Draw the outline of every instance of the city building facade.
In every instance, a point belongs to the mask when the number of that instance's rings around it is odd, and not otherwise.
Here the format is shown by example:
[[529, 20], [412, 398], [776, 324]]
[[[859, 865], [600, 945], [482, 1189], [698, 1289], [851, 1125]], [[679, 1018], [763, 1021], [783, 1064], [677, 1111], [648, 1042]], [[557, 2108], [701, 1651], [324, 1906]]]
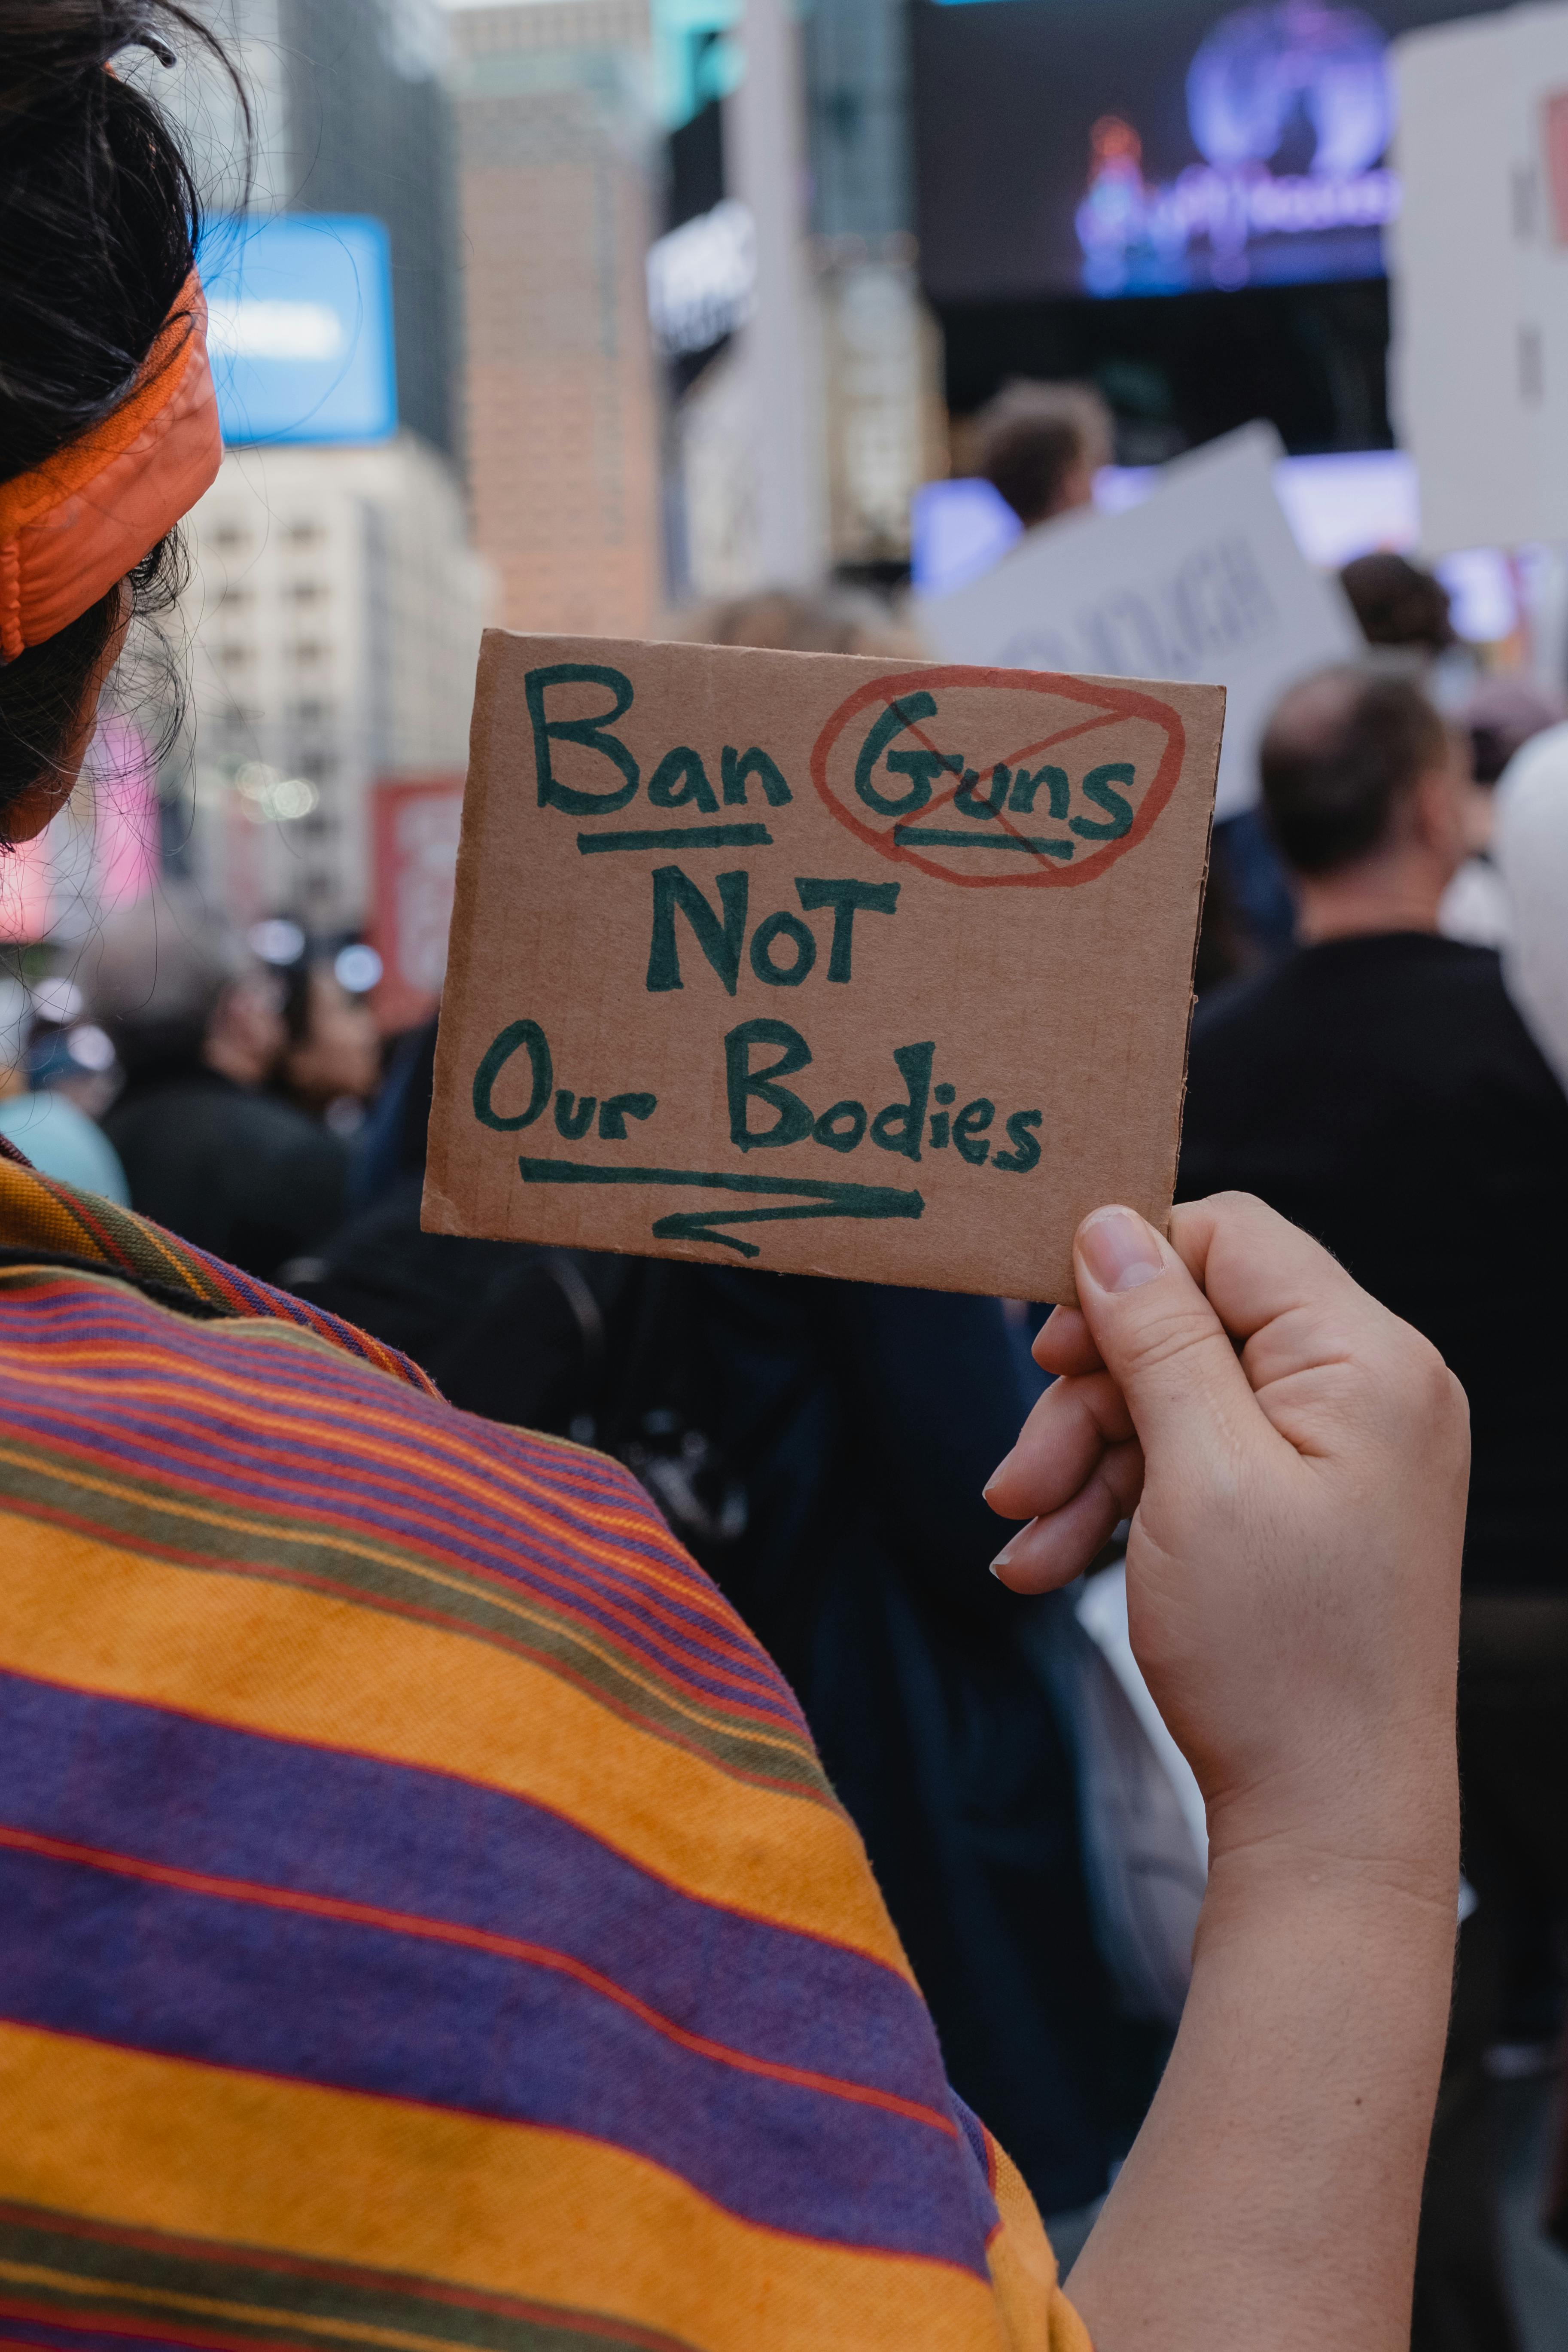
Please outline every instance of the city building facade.
[[652, 67], [647, 0], [512, 0], [512, 5], [459, 8], [449, 19], [465, 281], [466, 351], [464, 436], [475, 541], [499, 574], [503, 621], [515, 629], [606, 635], [640, 635], [653, 625], [664, 597], [658, 467], [659, 422], [645, 292], [645, 261], [652, 223]]
[[416, 436], [405, 434], [375, 447], [285, 446], [233, 450], [185, 525], [194, 570], [184, 608], [189, 624], [190, 724], [166, 824], [169, 846], [238, 921], [285, 912], [316, 933], [357, 928], [371, 914], [371, 791], [383, 779], [463, 771], [479, 635], [487, 615], [489, 577], [469, 544], [464, 504], [449, 467]]
[[460, 274], [449, 105], [442, 80], [447, 19], [437, 0], [208, 0], [211, 21], [239, 68], [252, 112], [250, 132], [226, 78], [198, 52], [155, 92], [183, 117], [205, 208], [208, 211], [369, 215], [382, 222], [390, 238], [399, 415], [403, 425], [449, 456], [458, 455], [456, 385], [461, 334]]
[[[164, 860], [190, 873], [237, 922], [286, 913], [313, 933], [350, 929], [374, 919], [372, 793], [382, 780], [463, 772], [479, 635], [492, 600], [488, 573], [472, 549], [458, 468], [459, 268], [446, 13], [435, 0], [210, 0], [213, 23], [240, 69], [250, 123], [225, 76], [198, 52], [160, 90], [182, 115], [208, 215], [355, 215], [380, 222], [389, 247], [397, 428], [389, 439], [311, 442], [317, 408], [302, 382], [282, 436], [253, 441], [229, 418], [230, 446], [218, 479], [186, 522], [193, 575], [175, 625], [191, 682], [185, 722], [161, 779]], [[221, 251], [261, 252], [243, 222], [221, 230]]]
[[833, 562], [843, 572], [895, 574], [909, 557], [910, 502], [921, 483], [947, 472], [947, 416], [942, 394], [941, 333], [920, 286], [911, 128], [911, 70], [907, 0], [818, 0], [803, 27], [812, 190], [811, 226], [821, 306], [829, 542]]
[[[667, 435], [671, 582], [686, 598], [718, 598], [780, 580], [805, 585], [828, 572], [891, 588], [906, 574], [913, 492], [948, 465], [939, 334], [919, 284], [910, 114], [910, 76], [906, 0], [821, 0], [799, 13], [786, 1], [653, 0], [668, 142], [668, 226], [651, 273], [671, 409]], [[742, 225], [752, 272], [743, 289], [735, 266]]]

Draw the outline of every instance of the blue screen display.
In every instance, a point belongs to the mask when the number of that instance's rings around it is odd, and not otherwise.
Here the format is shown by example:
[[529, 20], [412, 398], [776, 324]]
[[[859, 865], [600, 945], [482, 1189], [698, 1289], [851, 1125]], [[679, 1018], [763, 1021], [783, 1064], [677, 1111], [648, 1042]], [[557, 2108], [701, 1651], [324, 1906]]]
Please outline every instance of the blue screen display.
[[397, 425], [389, 246], [386, 228], [373, 217], [332, 215], [290, 215], [264, 219], [234, 215], [210, 220], [203, 233], [197, 258], [208, 303], [208, 343], [225, 440], [232, 444], [368, 442], [387, 438]]

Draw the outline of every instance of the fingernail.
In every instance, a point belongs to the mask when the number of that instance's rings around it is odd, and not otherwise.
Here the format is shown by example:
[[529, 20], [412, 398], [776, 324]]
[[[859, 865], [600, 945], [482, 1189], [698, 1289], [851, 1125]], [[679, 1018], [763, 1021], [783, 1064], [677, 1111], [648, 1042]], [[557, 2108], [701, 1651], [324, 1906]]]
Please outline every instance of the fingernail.
[[1079, 1247], [1089, 1272], [1098, 1286], [1110, 1294], [1129, 1290], [1157, 1277], [1165, 1268], [1156, 1238], [1149, 1225], [1131, 1211], [1117, 1205], [1094, 1213], [1079, 1229]]
[[983, 1496], [989, 1496], [1002, 1477], [1014, 1457], [1016, 1448], [1013, 1448], [1003, 1459], [993, 1472], [983, 1488]]
[[1013, 1547], [1010, 1543], [997, 1554], [990, 1565], [990, 1572], [994, 1576], [999, 1576], [1002, 1570], [1010, 1563]]

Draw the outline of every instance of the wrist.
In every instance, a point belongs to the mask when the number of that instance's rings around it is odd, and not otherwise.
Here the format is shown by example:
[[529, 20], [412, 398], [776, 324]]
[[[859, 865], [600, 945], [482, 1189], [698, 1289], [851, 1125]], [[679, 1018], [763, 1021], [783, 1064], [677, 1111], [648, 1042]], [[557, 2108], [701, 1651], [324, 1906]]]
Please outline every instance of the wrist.
[[1456, 1749], [1451, 1719], [1425, 1732], [1355, 1757], [1342, 1751], [1211, 1798], [1208, 1807], [1210, 1878], [1223, 1872], [1232, 1886], [1316, 1888], [1326, 1895], [1342, 1887], [1363, 1898], [1373, 1888], [1450, 1907], [1458, 1898], [1459, 1810]]

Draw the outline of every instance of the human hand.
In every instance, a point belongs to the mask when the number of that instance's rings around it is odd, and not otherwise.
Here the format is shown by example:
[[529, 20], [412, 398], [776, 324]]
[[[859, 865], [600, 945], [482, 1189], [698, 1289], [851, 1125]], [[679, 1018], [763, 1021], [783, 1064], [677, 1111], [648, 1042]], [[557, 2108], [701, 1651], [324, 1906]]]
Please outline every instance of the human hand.
[[1059, 1376], [984, 1491], [1000, 1516], [1030, 1521], [999, 1554], [994, 1572], [1019, 1592], [1053, 1589], [1082, 1571], [1121, 1518], [1132, 1515], [1127, 1565], [1130, 1635], [1146, 1682], [1205, 1791], [1215, 1847], [1279, 1835], [1409, 1858], [1412, 1832], [1449, 1869], [1458, 1577], [1468, 1480], [1468, 1412], [1462, 1391], [1430, 1344], [1364, 1293], [1324, 1250], [1252, 1197], [1232, 1194], [1175, 1208], [1169, 1244], [1130, 1210], [1108, 1207], [1084, 1221], [1075, 1244], [1080, 1307], [1057, 1309], [1036, 1340], [1037, 1361]]

